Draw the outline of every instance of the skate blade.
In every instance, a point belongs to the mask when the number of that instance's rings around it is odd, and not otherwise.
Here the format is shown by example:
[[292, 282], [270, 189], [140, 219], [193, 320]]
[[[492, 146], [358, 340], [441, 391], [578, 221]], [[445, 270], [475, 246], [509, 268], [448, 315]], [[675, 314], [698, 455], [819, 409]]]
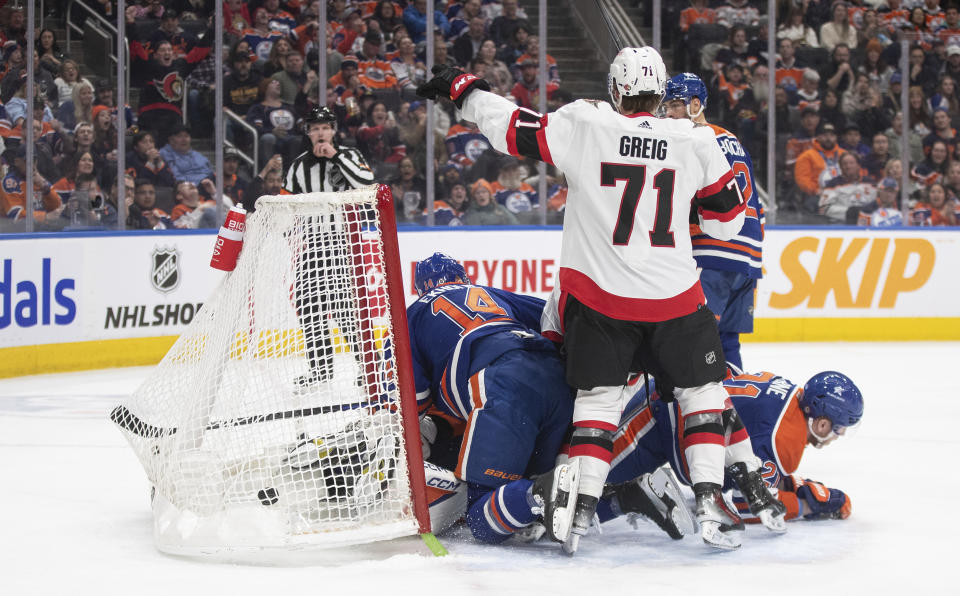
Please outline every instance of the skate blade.
[[571, 533], [567, 540], [563, 542], [561, 548], [561, 552], [569, 557], [571, 557], [577, 552], [580, 535], [576, 533]]
[[696, 525], [690, 512], [681, 500], [670, 512], [670, 519], [681, 537], [693, 534], [696, 530]]
[[576, 503], [576, 496], [578, 492], [580, 479], [580, 461], [575, 459], [559, 469], [556, 484], [556, 495], [554, 499], [555, 505], [551, 519], [551, 533], [557, 541], [565, 543], [569, 538], [573, 522]]
[[774, 533], [784, 533], [787, 531], [787, 527], [784, 515], [774, 515], [773, 511], [765, 510], [759, 513], [758, 516], [763, 526], [768, 530]]
[[719, 549], [728, 550], [734, 550], [740, 548], [741, 544], [740, 537], [731, 532], [724, 532], [721, 528], [720, 522], [710, 521], [705, 521], [700, 523], [701, 529], [701, 537], [706, 545]]

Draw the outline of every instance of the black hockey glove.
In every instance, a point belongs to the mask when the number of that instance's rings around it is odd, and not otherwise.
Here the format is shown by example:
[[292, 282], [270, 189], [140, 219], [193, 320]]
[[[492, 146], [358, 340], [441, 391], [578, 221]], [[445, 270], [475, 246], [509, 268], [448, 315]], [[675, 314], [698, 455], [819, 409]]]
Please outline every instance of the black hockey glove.
[[436, 65], [432, 68], [433, 78], [418, 87], [416, 92], [419, 97], [434, 100], [440, 97], [451, 99], [456, 105], [458, 109], [462, 107], [462, 103], [471, 90], [480, 89], [486, 91], [490, 91], [490, 86], [486, 81], [464, 71], [447, 65]]

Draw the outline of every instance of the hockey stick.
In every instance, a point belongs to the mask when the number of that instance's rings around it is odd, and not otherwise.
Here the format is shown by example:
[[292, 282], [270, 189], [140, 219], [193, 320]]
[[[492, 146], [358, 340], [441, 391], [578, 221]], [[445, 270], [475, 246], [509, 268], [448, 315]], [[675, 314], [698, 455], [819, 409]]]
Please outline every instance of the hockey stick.
[[[302, 409], [296, 409], [231, 419], [222, 421], [213, 421], [205, 424], [203, 431], [247, 425], [280, 420], [332, 413], [359, 408], [371, 405], [369, 401], [328, 405]], [[110, 419], [124, 429], [138, 436], [146, 438], [161, 438], [176, 434], [179, 429], [175, 427], [165, 428], [153, 426], [145, 422], [128, 410], [124, 405], [116, 407], [111, 413]]]

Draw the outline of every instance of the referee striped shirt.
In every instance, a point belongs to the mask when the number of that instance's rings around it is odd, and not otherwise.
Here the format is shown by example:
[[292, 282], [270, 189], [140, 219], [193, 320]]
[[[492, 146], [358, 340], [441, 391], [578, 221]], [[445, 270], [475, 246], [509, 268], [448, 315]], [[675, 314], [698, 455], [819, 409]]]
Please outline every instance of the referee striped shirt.
[[298, 156], [291, 164], [286, 175], [284, 185], [285, 189], [294, 194], [314, 192], [333, 192], [354, 189], [374, 183], [374, 174], [358, 150], [351, 147], [338, 147], [338, 152], [333, 158], [317, 157], [311, 151], [307, 151]]

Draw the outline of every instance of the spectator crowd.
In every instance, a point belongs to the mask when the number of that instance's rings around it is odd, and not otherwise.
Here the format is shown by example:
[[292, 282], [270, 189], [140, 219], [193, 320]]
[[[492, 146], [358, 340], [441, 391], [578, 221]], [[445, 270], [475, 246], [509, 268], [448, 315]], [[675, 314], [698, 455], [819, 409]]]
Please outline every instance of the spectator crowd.
[[[431, 16], [425, 0], [225, 0], [223, 87], [216, 89], [214, 0], [131, 0], [119, 16], [113, 0], [89, 2], [108, 22], [124, 17], [130, 48], [129, 105], [116, 106], [116, 82], [95, 75], [57, 39], [67, 17], [65, 0], [51, 0], [32, 55], [26, 48], [25, 8], [10, 4], [0, 7], [0, 141], [2, 145], [0, 208], [7, 223], [23, 218], [29, 208], [42, 229], [117, 227], [118, 197], [125, 196], [128, 228], [154, 229], [216, 226], [218, 177], [224, 182], [223, 205], [253, 201], [262, 194], [279, 192], [284, 168], [304, 149], [301, 122], [311, 108], [324, 102], [338, 115], [337, 142], [360, 149], [379, 181], [392, 186], [400, 223], [423, 224], [432, 210], [435, 225], [484, 225], [538, 223], [542, 205], [549, 224], [562, 222], [567, 189], [561, 172], [547, 168], [547, 196], [540, 197], [537, 164], [496, 153], [487, 139], [448, 102], [438, 102], [433, 130], [428, 131], [426, 107], [414, 90], [430, 76], [425, 67], [427, 18], [434, 23], [435, 62], [458, 66], [488, 81], [493, 91], [528, 109], [539, 108], [539, 60], [546, 61], [548, 110], [553, 110], [574, 99], [562, 86], [560, 67], [551, 55], [540, 56], [538, 35], [517, 0], [438, 0]], [[674, 48], [671, 72], [694, 71], [709, 85], [708, 118], [736, 133], [753, 157], [760, 186], [766, 186], [767, 112], [775, 110], [778, 221], [880, 225], [955, 225], [960, 214], [960, 155], [956, 153], [960, 98], [960, 0], [782, 0], [778, 1], [776, 72], [768, 73], [765, 0], [692, 0], [664, 4], [664, 38]], [[221, 93], [227, 110], [224, 170], [217, 173], [211, 163], [215, 93]], [[899, 160], [903, 116], [899, 93], [908, 87], [909, 163]], [[34, 167], [27, 167], [24, 124], [35, 130]], [[34, 59], [36, 97], [26, 97], [26, 59]], [[120, 189], [116, 177], [120, 134], [124, 140], [126, 173]], [[899, 71], [900, 38], [910, 39], [909, 72]], [[899, 202], [902, 170], [909, 171], [908, 204]], [[434, 163], [434, 197], [427, 197], [426, 164]], [[426, 134], [434, 135], [434, 155], [426, 155]], [[775, 85], [775, 105], [767, 106], [768, 84]], [[33, 177], [34, 198], [26, 200], [27, 176]], [[326, 11], [326, 31], [320, 36], [320, 10]], [[317, 79], [321, 58], [329, 79]]]

